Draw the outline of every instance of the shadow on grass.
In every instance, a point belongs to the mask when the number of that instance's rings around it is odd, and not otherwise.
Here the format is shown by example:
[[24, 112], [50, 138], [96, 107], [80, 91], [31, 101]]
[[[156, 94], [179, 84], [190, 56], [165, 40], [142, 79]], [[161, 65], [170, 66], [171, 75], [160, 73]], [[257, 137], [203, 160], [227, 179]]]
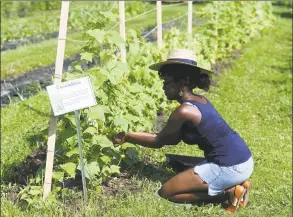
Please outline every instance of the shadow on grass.
[[278, 70], [278, 72], [282, 73], [281, 74], [285, 73], [292, 72], [292, 67], [287, 67], [273, 66], [269, 66], [270, 68]]
[[292, 17], [292, 12], [275, 12], [273, 13], [277, 16], [279, 16], [283, 18], [287, 18], [292, 19], [293, 15]]
[[50, 117], [51, 116], [47, 113], [44, 113], [44, 112], [37, 109], [29, 105], [24, 103], [23, 105], [28, 108], [28, 109], [33, 111], [39, 115], [46, 117]]
[[[4, 183], [9, 183], [9, 182], [18, 184], [22, 185], [26, 185], [29, 183], [29, 179], [35, 177], [45, 166], [46, 157], [47, 153], [47, 149], [46, 145], [48, 134], [48, 128], [39, 131], [35, 131], [25, 138], [33, 151], [28, 155], [20, 162], [10, 164], [5, 166], [1, 175], [1, 182]], [[57, 136], [55, 146], [55, 155], [60, 150], [61, 138]]]
[[[166, 161], [158, 165], [148, 164], [142, 161], [136, 164], [136, 166], [130, 170], [125, 170], [129, 175], [130, 177], [133, 176], [137, 177], [139, 179], [147, 179], [155, 182], [159, 181], [163, 184], [166, 181], [179, 173], [191, 168], [192, 168], [199, 163], [205, 159], [202, 157], [186, 156], [182, 155], [166, 154]], [[221, 208], [227, 208], [228, 205], [227, 200], [227, 195], [223, 195], [217, 196], [210, 200], [197, 202], [188, 205], [197, 206], [205, 206], [209, 204], [217, 205], [221, 205]], [[180, 206], [180, 205], [184, 206], [184, 204], [179, 204], [173, 203]]]
[[153, 182], [157, 182], [158, 181], [162, 183], [169, 179], [175, 175], [177, 173], [169, 169], [167, 163], [163, 163], [159, 164], [156, 165], [147, 163], [143, 161], [138, 161], [135, 165], [131, 167], [124, 164], [122, 165], [121, 170], [123, 173], [127, 173], [129, 177], [134, 177], [134, 176], [138, 179], [142, 180], [147, 179]]

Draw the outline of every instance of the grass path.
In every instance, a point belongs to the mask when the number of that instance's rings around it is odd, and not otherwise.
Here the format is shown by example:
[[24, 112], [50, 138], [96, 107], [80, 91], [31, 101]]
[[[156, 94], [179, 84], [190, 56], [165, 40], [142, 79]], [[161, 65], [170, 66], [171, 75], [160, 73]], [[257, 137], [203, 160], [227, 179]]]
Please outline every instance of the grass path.
[[[242, 55], [234, 64], [233, 68], [223, 73], [220, 78], [218, 87], [213, 89], [207, 96], [226, 120], [247, 142], [252, 151], [255, 162], [255, 169], [251, 179], [253, 186], [250, 199], [250, 205], [233, 216], [273, 216], [277, 217], [292, 216], [292, 82], [292, 19], [280, 19], [275, 26], [266, 30], [263, 36], [247, 44], [242, 51]], [[198, 155], [203, 154], [194, 146], [181, 145], [174, 147], [151, 151], [141, 148], [142, 153], [153, 153], [152, 158], [155, 168], [140, 168], [132, 179], [140, 187], [140, 192], [128, 192], [126, 186], [121, 186], [121, 193], [112, 197], [106, 197], [94, 192], [90, 192], [91, 198], [88, 206], [84, 211], [86, 216], [120, 217], [137, 216], [153, 217], [174, 216], [230, 216], [221, 209], [220, 205], [192, 206], [180, 206], [156, 197], [154, 193], [159, 187], [162, 181], [166, 180], [172, 172], [161, 165], [165, 153], [172, 153], [192, 155]], [[30, 99], [13, 107], [2, 109], [2, 125], [1, 150], [6, 148], [7, 153], [3, 151], [1, 161], [5, 159], [4, 166], [9, 165], [16, 162], [33, 148], [24, 139], [34, 134], [47, 125], [48, 114], [41, 114], [42, 110], [49, 111], [46, 107], [48, 102], [44, 93], [35, 97], [44, 104], [40, 105]], [[16, 206], [4, 201], [4, 206], [1, 206], [3, 216], [82, 216], [81, 211], [78, 211], [81, 202], [80, 195], [71, 195], [66, 197], [66, 203], [65, 208], [39, 207], [33, 207], [23, 212]], [[30, 113], [23, 114], [23, 109], [30, 104]], [[27, 126], [23, 126], [24, 121], [28, 122]]]

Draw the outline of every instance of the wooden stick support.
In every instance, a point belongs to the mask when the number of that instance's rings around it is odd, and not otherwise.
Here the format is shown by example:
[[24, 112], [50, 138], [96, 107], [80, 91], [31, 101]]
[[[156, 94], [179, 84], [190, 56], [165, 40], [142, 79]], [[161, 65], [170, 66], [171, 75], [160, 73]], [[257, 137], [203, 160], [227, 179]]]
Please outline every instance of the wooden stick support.
[[[69, 1], [62, 1], [60, 21], [59, 32], [57, 51], [55, 66], [54, 84], [56, 84], [61, 83], [63, 67], [64, 55], [66, 40], [67, 28], [68, 17], [69, 7]], [[51, 118], [49, 128], [47, 146], [47, 154], [46, 163], [45, 176], [43, 194], [43, 199], [45, 199], [49, 194], [51, 190], [52, 177], [53, 169], [54, 156], [56, 137], [57, 117], [54, 116], [53, 111], [51, 108]]]
[[[120, 25], [120, 34], [121, 36], [124, 40], [126, 42], [125, 25], [125, 2], [123, 1], [119, 1], [119, 9]], [[121, 50], [121, 60], [125, 62], [126, 62], [126, 51], [125, 46], [124, 46], [120, 48]]]
[[157, 1], [157, 44], [159, 49], [163, 48], [162, 47], [162, 12], [161, 1]]
[[188, 1], [188, 33], [191, 34], [192, 32], [192, 1]]

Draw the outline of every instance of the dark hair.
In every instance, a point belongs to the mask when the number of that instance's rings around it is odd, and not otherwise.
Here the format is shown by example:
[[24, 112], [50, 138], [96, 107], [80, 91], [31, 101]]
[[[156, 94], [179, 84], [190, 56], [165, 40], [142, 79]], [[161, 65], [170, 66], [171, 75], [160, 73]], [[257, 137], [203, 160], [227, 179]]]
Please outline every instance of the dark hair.
[[169, 64], [162, 66], [159, 71], [159, 75], [162, 80], [165, 75], [172, 76], [174, 81], [178, 81], [181, 80], [185, 86], [192, 90], [196, 87], [197, 87], [206, 91], [208, 91], [211, 83], [211, 79], [209, 74], [205, 73], [200, 73], [200, 69], [189, 65], [179, 64]]

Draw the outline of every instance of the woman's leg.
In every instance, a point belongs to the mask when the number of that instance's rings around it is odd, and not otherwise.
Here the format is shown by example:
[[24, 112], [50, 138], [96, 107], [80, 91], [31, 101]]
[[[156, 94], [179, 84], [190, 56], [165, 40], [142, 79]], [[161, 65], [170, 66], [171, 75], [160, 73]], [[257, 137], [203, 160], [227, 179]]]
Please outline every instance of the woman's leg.
[[208, 193], [208, 184], [206, 183], [195, 173], [193, 168], [191, 168], [173, 177], [163, 184], [163, 185], [159, 191], [159, 195], [164, 198], [174, 202], [181, 203], [190, 203], [194, 202], [214, 199], [219, 197], [215, 196], [209, 196]]

